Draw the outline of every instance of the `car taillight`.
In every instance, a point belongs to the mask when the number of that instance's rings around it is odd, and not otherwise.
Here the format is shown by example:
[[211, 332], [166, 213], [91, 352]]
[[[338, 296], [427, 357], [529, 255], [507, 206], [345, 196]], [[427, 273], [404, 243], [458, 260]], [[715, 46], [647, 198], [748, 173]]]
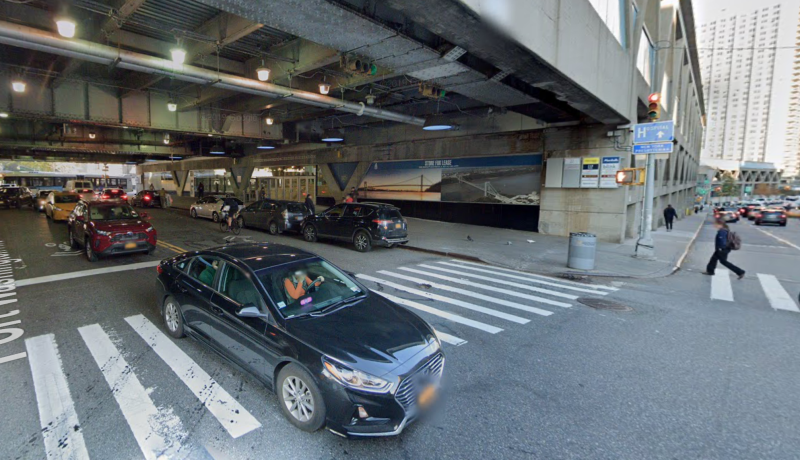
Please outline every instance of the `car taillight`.
[[126, 195], [122, 195], [122, 199], [125, 200], [129, 199], [128, 198], [128, 196]]
[[788, 216], [785, 214], [781, 214], [781, 218], [785, 218]]
[[83, 195], [81, 194], [79, 194], [79, 198], [83, 199]]
[[144, 197], [145, 202], [146, 201], [148, 201], [152, 198], [148, 195]]
[[379, 225], [380, 226], [387, 226], [393, 223], [393, 221], [389, 220], [373, 219], [375, 220], [371, 221]]
[[160, 263], [159, 265], [157, 265], [156, 269], [158, 274], [162, 274], [163, 273], [163, 269]]
[[102, 198], [105, 199], [109, 199], [110, 197], [110, 195], [102, 195]]

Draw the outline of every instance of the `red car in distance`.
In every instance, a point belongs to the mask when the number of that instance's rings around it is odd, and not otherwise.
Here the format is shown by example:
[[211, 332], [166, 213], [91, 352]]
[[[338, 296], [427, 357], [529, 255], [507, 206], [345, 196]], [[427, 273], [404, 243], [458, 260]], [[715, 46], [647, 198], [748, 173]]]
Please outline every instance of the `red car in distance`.
[[156, 249], [157, 233], [154, 227], [145, 220], [147, 214], [139, 213], [126, 203], [118, 201], [91, 201], [81, 200], [70, 215], [68, 222], [69, 243], [75, 249], [82, 247], [89, 261], [96, 261], [99, 256], [146, 252], [151, 255]]
[[99, 195], [101, 200], [123, 200], [127, 202], [128, 198], [127, 194], [124, 190], [111, 188], [112, 189], [104, 189]]

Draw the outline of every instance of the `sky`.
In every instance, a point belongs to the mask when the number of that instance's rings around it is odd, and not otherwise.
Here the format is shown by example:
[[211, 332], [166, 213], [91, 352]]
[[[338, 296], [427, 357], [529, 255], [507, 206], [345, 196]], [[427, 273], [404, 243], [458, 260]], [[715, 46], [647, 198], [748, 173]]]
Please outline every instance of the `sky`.
[[[800, 12], [800, 0], [693, 0], [693, 5], [696, 27], [714, 20], [750, 12], [754, 10], [781, 4], [781, 19], [778, 37], [778, 47], [794, 47], [796, 38], [798, 19]], [[770, 130], [768, 134], [767, 156], [766, 160], [781, 166], [783, 161], [786, 125], [789, 107], [789, 101], [794, 55], [794, 49], [780, 49], [776, 51], [774, 87], [770, 111]], [[702, 42], [697, 45], [703, 47]]]

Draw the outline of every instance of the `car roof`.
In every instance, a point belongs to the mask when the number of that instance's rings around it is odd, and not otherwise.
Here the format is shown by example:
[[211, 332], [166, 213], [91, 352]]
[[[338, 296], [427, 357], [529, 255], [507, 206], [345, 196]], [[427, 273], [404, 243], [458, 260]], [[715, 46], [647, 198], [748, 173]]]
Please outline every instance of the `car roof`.
[[319, 256], [301, 249], [285, 245], [263, 242], [261, 243], [237, 243], [205, 249], [202, 252], [212, 255], [223, 255], [247, 265], [251, 270], [256, 271], [281, 265], [295, 261], [318, 257]]

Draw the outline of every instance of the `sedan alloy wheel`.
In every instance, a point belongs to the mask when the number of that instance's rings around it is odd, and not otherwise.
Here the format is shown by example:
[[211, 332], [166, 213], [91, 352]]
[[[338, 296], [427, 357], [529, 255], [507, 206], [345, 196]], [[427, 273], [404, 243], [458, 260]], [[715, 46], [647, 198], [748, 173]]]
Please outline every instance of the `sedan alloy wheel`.
[[307, 385], [299, 377], [291, 376], [284, 380], [282, 388], [283, 399], [289, 413], [300, 422], [307, 422], [313, 417], [314, 409], [314, 399]]

